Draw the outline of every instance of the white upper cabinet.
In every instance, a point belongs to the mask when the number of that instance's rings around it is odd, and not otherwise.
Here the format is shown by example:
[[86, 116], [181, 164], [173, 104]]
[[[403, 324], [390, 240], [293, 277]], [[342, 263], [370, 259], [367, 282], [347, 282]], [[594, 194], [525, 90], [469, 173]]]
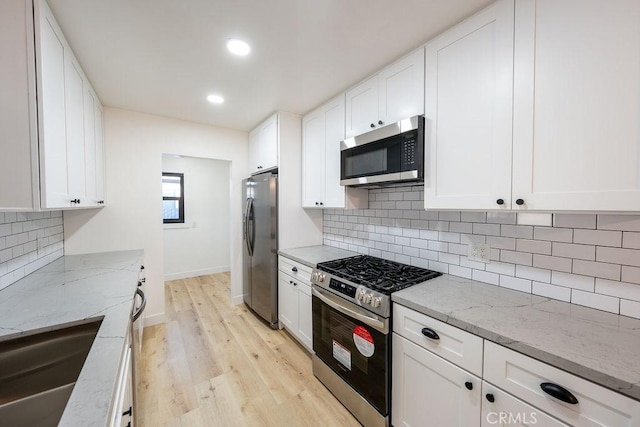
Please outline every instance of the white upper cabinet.
[[[100, 206], [96, 197], [86, 197], [102, 191], [103, 180], [96, 181], [96, 171], [103, 172], [102, 145], [102, 134], [97, 141], [95, 121], [99, 120], [102, 133], [102, 111], [97, 98], [47, 4], [44, 0], [7, 0], [2, 2], [0, 13], [0, 27], [3, 31], [0, 46], [0, 58], [11, 58], [1, 63], [0, 74], [2, 82], [10, 82], [10, 88], [2, 88], [0, 133], [6, 137], [2, 139], [3, 158], [0, 162], [0, 178], [7, 182], [12, 182], [12, 188], [0, 195], [0, 210], [24, 210], [55, 209]], [[99, 105], [100, 117], [95, 112]]]
[[278, 167], [278, 114], [276, 113], [270, 117], [251, 132], [249, 136], [249, 150], [250, 172], [252, 174], [269, 170]]
[[368, 195], [364, 189], [348, 188], [340, 185], [340, 142], [345, 139], [345, 98], [343, 94], [326, 103], [303, 118], [303, 147], [302, 151], [303, 163], [302, 177], [303, 183], [303, 207], [314, 208], [366, 208], [368, 204]]
[[570, 0], [559, 2], [551, 0], [518, 0], [500, 0], [427, 44], [426, 49], [426, 117], [428, 124], [426, 159], [428, 179], [425, 183], [425, 208], [430, 209], [503, 209], [549, 211], [640, 211], [640, 126], [640, 2], [633, 0], [611, 2]]
[[377, 74], [360, 83], [346, 92], [346, 137], [351, 137], [381, 126], [424, 112], [424, 49], [419, 49], [382, 70]]
[[636, 0], [597, 1], [569, 0], [517, 0], [515, 22], [513, 197], [524, 200], [521, 209], [557, 210], [640, 211], [640, 2]]
[[[510, 206], [511, 200], [512, 95], [513, 77], [513, 0], [500, 0], [426, 44], [425, 116], [427, 132], [425, 148], [425, 208], [430, 209], [493, 209]], [[502, 205], [496, 204], [499, 199], [503, 201]]]

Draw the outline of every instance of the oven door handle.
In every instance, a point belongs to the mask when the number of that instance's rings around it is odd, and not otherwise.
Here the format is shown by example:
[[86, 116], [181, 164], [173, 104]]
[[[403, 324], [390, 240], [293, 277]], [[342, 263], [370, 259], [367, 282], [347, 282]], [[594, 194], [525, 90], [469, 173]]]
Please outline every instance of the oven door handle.
[[351, 309], [347, 307], [341, 302], [336, 299], [340, 297], [335, 297], [314, 287], [312, 289], [312, 295], [320, 299], [324, 303], [336, 310], [348, 316], [352, 317], [377, 330], [384, 334], [388, 334], [388, 324], [386, 320], [382, 321], [378, 318], [375, 318], [368, 315]]

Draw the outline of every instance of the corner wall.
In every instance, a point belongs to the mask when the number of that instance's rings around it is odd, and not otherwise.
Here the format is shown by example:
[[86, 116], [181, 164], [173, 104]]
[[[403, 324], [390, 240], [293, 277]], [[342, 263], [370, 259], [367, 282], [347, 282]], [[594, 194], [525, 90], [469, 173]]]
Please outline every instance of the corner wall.
[[231, 301], [242, 301], [242, 289], [241, 182], [248, 169], [248, 133], [114, 108], [105, 108], [105, 196], [106, 206], [101, 209], [65, 212], [64, 220], [65, 254], [73, 254], [134, 249], [143, 249], [145, 253], [147, 307], [145, 311], [145, 325], [163, 322], [164, 318], [164, 266], [161, 179], [163, 152], [187, 156], [225, 160], [231, 161], [231, 186], [230, 191], [231, 215]]

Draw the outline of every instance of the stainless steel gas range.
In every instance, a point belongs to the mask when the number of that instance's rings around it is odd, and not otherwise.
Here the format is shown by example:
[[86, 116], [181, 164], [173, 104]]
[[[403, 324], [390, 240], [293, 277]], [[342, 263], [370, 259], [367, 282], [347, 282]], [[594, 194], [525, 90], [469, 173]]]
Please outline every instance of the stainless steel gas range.
[[313, 373], [365, 427], [388, 426], [390, 413], [391, 293], [439, 276], [438, 272], [365, 255], [361, 255], [318, 264], [312, 273], [313, 347]]

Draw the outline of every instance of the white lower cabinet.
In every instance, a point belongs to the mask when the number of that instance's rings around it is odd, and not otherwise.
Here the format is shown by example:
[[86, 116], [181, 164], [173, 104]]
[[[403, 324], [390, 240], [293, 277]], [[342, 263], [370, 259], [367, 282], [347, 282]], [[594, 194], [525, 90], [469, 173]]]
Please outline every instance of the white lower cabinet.
[[279, 321], [282, 327], [286, 328], [299, 342], [311, 352], [313, 347], [312, 328], [312, 308], [311, 285], [310, 280], [311, 268], [285, 257], [279, 256], [279, 270], [278, 275], [279, 279], [278, 292], [278, 311]]
[[132, 364], [132, 355], [131, 336], [129, 332], [127, 336], [127, 345], [121, 362], [118, 379], [116, 386], [114, 397], [114, 402], [110, 418], [109, 427], [132, 427], [134, 423], [133, 420], [133, 387]]
[[481, 406], [481, 379], [393, 332], [392, 341], [393, 350], [392, 359], [392, 423], [395, 427], [444, 426], [452, 427], [461, 426], [478, 426]]
[[[392, 344], [392, 405], [391, 420], [394, 427], [441, 426], [525, 426], [548, 427], [566, 426], [589, 427], [603, 426], [612, 427], [629, 427], [640, 426], [640, 402], [537, 360], [487, 340], [478, 348], [474, 340], [481, 338], [405, 307], [394, 304], [394, 320]], [[481, 371], [475, 371], [478, 360], [482, 365]], [[476, 375], [469, 372], [470, 367]]]

